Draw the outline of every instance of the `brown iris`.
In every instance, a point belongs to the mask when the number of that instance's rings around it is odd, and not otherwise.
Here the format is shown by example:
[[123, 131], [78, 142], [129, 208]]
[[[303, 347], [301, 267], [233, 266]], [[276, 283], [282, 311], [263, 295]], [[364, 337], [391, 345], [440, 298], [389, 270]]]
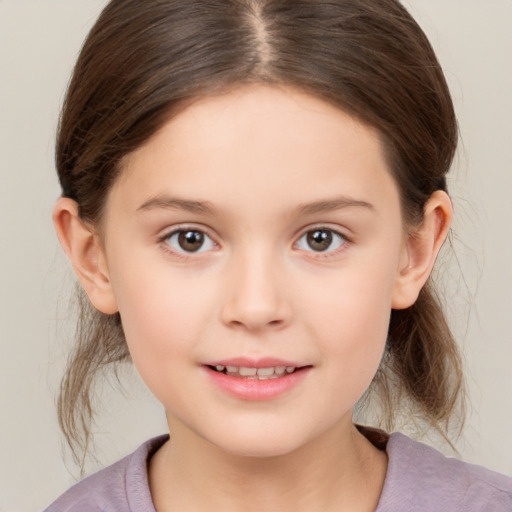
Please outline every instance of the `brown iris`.
[[178, 240], [179, 245], [184, 251], [191, 252], [195, 252], [199, 250], [202, 246], [204, 242], [204, 233], [197, 231], [183, 231], [179, 233]]
[[311, 249], [319, 252], [324, 251], [328, 249], [332, 243], [333, 239], [333, 235], [330, 231], [322, 230], [315, 230], [307, 233], [307, 242]]

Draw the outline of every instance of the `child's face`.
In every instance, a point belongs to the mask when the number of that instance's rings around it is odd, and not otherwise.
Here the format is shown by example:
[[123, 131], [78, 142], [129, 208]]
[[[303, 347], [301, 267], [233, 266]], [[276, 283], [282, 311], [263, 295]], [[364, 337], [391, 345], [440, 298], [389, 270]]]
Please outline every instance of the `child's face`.
[[[352, 407], [369, 385], [380, 363], [401, 270], [408, 264], [398, 189], [388, 170], [376, 132], [314, 97], [289, 89], [254, 86], [199, 101], [165, 125], [162, 130], [126, 160], [126, 166], [109, 195], [104, 221], [105, 251], [108, 273], [134, 364], [153, 393], [165, 405], [171, 423], [232, 453], [262, 455], [285, 454], [326, 434], [350, 428]], [[211, 365], [300, 368], [296, 373], [265, 381], [218, 374]]]

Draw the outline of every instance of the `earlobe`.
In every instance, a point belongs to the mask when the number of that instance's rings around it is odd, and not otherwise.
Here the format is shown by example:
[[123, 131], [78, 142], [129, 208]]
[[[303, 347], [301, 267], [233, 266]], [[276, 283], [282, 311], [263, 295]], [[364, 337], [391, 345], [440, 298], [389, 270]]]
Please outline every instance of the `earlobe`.
[[451, 201], [446, 192], [439, 190], [434, 192], [425, 205], [422, 223], [410, 233], [404, 243], [402, 260], [395, 283], [392, 300], [392, 309], [405, 309], [413, 305], [426, 282], [431, 272], [436, 259], [449, 231], [453, 215], [453, 209]]
[[105, 255], [98, 235], [93, 227], [82, 221], [78, 214], [78, 208], [76, 202], [68, 198], [61, 197], [57, 200], [53, 212], [53, 220], [59, 240], [93, 306], [102, 313], [109, 314], [117, 313], [118, 309], [109, 278]]

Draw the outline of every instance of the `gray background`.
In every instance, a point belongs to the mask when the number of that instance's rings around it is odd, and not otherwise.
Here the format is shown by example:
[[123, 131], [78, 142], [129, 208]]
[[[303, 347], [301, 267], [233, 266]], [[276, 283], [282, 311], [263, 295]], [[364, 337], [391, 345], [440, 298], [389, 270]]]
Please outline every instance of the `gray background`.
[[[77, 470], [64, 455], [53, 403], [71, 337], [72, 319], [67, 306], [73, 276], [57, 244], [50, 218], [52, 205], [59, 193], [53, 166], [53, 145], [58, 112], [70, 71], [85, 34], [106, 0], [0, 0], [0, 170], [1, 174], [0, 227], [0, 324], [2, 335], [0, 339], [0, 512], [40, 510], [72, 483]], [[456, 210], [455, 237], [456, 258], [446, 258], [441, 274], [448, 284], [445, 292], [455, 329], [467, 359], [472, 407], [464, 435], [457, 444], [463, 458], [512, 474], [512, 419], [510, 362], [512, 358], [512, 338], [508, 321], [512, 311], [512, 230], [511, 226], [512, 154], [512, 0], [408, 0], [407, 5], [428, 34], [442, 62], [453, 93], [463, 137], [450, 184]], [[89, 461], [88, 470], [109, 463], [135, 447], [146, 438], [165, 430], [162, 410], [129, 369], [125, 372], [126, 392], [122, 395], [108, 387], [102, 392], [104, 406], [96, 426], [98, 462]]]

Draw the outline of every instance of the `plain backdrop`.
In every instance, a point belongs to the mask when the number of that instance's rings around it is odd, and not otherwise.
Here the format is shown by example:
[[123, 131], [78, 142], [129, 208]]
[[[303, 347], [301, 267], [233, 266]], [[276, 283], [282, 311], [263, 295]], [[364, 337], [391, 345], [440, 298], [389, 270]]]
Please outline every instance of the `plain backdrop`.
[[[0, 412], [0, 512], [27, 512], [40, 510], [73, 483], [78, 471], [64, 451], [55, 413], [55, 395], [72, 337], [73, 321], [67, 305], [74, 279], [57, 243], [50, 217], [52, 206], [59, 193], [54, 170], [53, 149], [58, 113], [70, 72], [84, 37], [106, 0], [0, 0], [0, 245]], [[463, 458], [512, 475], [512, 417], [511, 384], [512, 339], [509, 322], [512, 311], [512, 168], [512, 0], [407, 0], [407, 4], [431, 39], [446, 73], [459, 117], [462, 140], [450, 184], [456, 212], [454, 244], [457, 258], [448, 258], [440, 275], [449, 281], [445, 295], [456, 332], [466, 357], [472, 407], [464, 434], [457, 445]], [[123, 378], [124, 394], [107, 387], [102, 396], [104, 405], [95, 428], [98, 460], [87, 463], [89, 470], [112, 462], [149, 437], [166, 430], [162, 409], [129, 370]]]

